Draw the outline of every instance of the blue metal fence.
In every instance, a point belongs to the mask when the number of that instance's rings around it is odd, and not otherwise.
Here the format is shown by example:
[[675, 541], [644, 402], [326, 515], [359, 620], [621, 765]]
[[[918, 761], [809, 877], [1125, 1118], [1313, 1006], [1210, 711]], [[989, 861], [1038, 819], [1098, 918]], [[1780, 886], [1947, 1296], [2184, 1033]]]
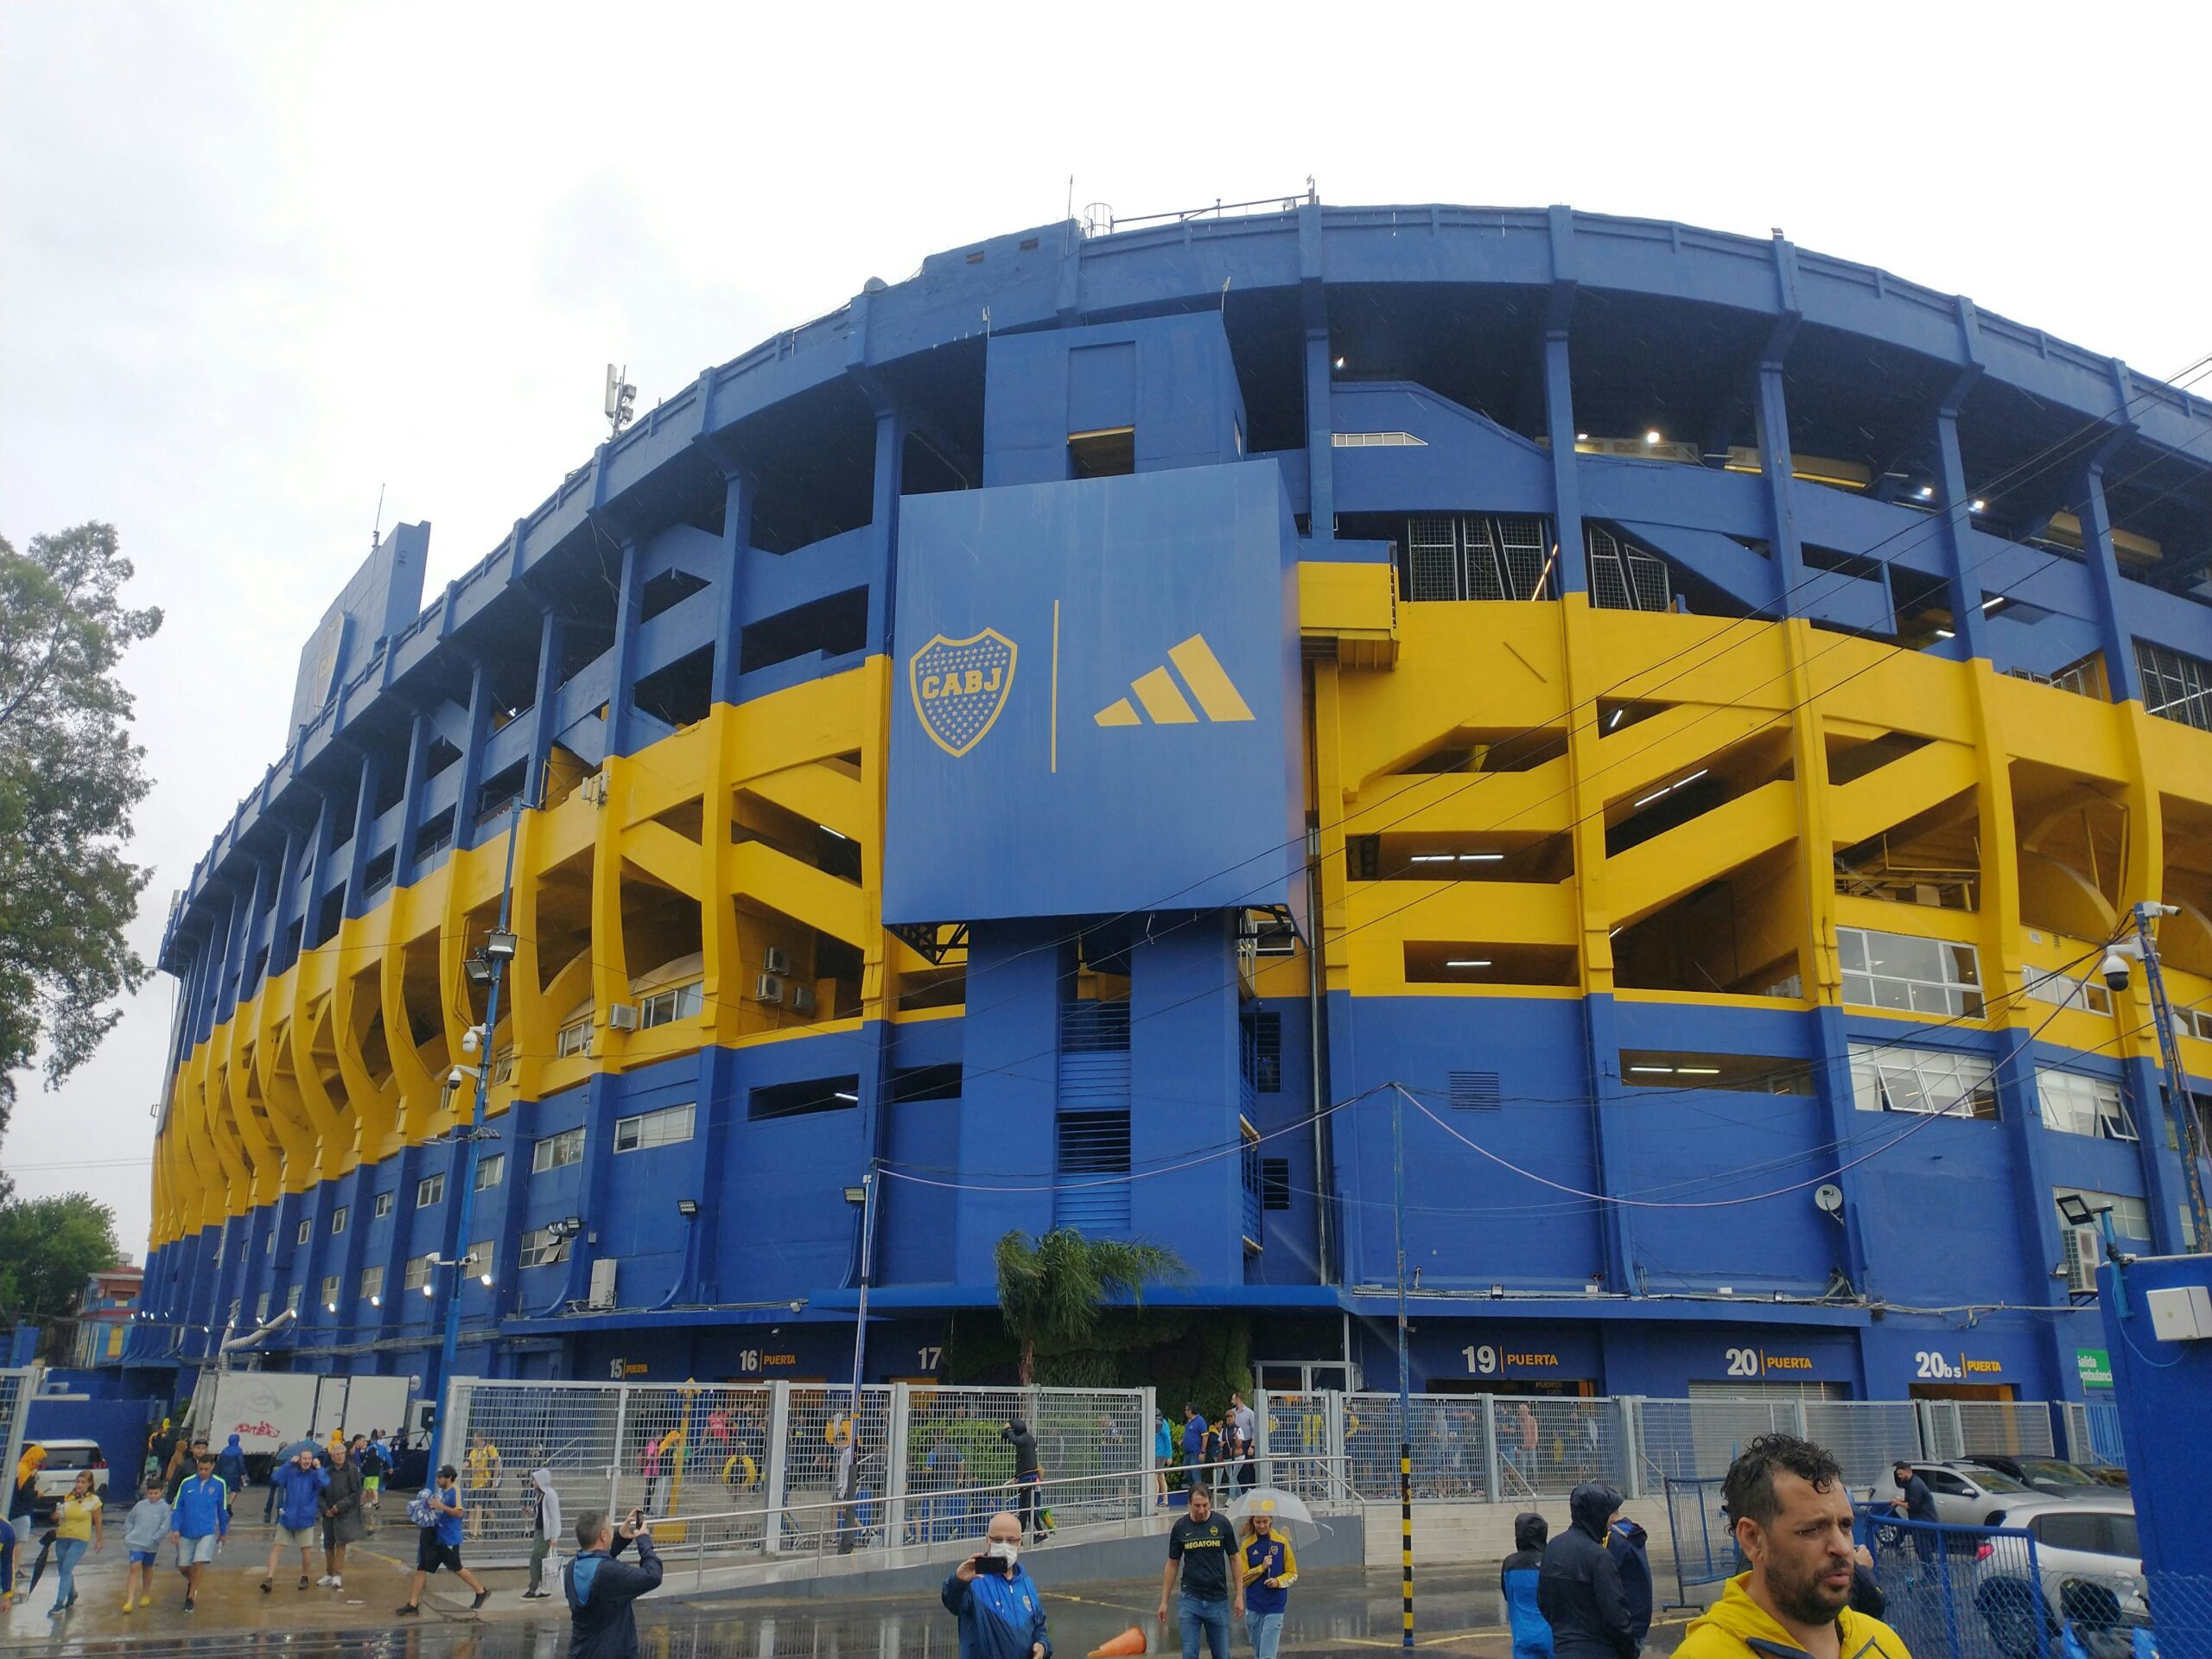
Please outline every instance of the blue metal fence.
[[1664, 1494], [1670, 1538], [1674, 1554], [1678, 1594], [1669, 1607], [1685, 1607], [1700, 1605], [1688, 1594], [1693, 1588], [1723, 1581], [1738, 1572], [1735, 1543], [1721, 1502], [1722, 1478], [1681, 1478], [1669, 1475], [1664, 1478]]
[[[1872, 1554], [1874, 1579], [1885, 1601], [1883, 1616], [1917, 1659], [2063, 1659], [2062, 1631], [2047, 1598], [2035, 1539], [2019, 1529], [1965, 1527], [1906, 1521], [1877, 1507], [1861, 1510], [1860, 1537]], [[2088, 1659], [2117, 1659], [2117, 1656], [2098, 1649]]]

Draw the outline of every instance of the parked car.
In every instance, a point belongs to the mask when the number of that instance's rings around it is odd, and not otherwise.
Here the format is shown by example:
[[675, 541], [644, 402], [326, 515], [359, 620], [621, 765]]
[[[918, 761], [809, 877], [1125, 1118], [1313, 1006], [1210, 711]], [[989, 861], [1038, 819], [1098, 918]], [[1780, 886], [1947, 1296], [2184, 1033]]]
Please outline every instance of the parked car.
[[2078, 1465], [2058, 1458], [2024, 1457], [1993, 1453], [1972, 1453], [1951, 1461], [1950, 1467], [1993, 1470], [2035, 1491], [2050, 1495], [2084, 1494], [2107, 1497], [2114, 1485], [2126, 1486], [2126, 1472], [2118, 1471], [2118, 1482], [2105, 1479]]
[[[1986, 1541], [1979, 1547], [1974, 1603], [1996, 1647], [2014, 1659], [2058, 1652], [2061, 1622], [2070, 1623], [2092, 1659], [2125, 1659], [2132, 1651], [2132, 1631], [2150, 1623], [2141, 1567], [2138, 1526], [2130, 1499], [2037, 1496], [2017, 1500], [1991, 1524], [2024, 1530], [2035, 1539], [2038, 1585], [2030, 1584], [2018, 1560]], [[2043, 1624], [2044, 1641], [2038, 1642], [2037, 1621]]]
[[[2033, 1495], [2031, 1489], [2016, 1479], [1992, 1469], [1931, 1462], [1914, 1462], [1913, 1470], [1931, 1488], [1939, 1522], [1952, 1525], [1984, 1526], [1993, 1524], [1989, 1516], [2002, 1511], [2012, 1500]], [[1892, 1475], [1886, 1475], [1868, 1494], [1877, 1505], [1899, 1499], [1900, 1491]]]
[[109, 1495], [107, 1464], [100, 1444], [92, 1440], [41, 1440], [35, 1442], [46, 1449], [47, 1459], [35, 1478], [34, 1511], [41, 1516], [49, 1512], [71, 1491], [79, 1474], [88, 1468], [95, 1472], [95, 1492], [105, 1503]]

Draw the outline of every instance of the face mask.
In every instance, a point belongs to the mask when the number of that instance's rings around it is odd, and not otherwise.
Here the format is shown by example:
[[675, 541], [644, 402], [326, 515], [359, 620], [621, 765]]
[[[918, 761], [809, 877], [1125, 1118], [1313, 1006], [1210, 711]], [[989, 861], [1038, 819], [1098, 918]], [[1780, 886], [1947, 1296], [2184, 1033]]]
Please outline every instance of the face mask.
[[1018, 1560], [1020, 1551], [1018, 1543], [1004, 1541], [991, 1541], [986, 1552], [988, 1556], [1006, 1562], [1009, 1567]]

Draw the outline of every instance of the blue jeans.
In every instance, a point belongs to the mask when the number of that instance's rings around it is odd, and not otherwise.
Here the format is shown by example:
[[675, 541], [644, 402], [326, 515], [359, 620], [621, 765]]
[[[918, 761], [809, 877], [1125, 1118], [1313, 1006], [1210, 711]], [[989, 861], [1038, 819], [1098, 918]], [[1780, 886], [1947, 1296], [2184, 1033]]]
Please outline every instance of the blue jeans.
[[1256, 1659], [1277, 1659], [1284, 1613], [1278, 1611], [1266, 1613], [1249, 1612], [1246, 1622], [1248, 1636], [1252, 1643]]
[[1200, 1599], [1185, 1592], [1179, 1599], [1179, 1626], [1183, 1659], [1199, 1659], [1200, 1636], [1203, 1631], [1212, 1659], [1230, 1659], [1229, 1604], [1226, 1599]]
[[66, 1606], [74, 1595], [73, 1568], [88, 1547], [86, 1541], [79, 1539], [56, 1540], [55, 1556], [57, 1575], [56, 1609]]

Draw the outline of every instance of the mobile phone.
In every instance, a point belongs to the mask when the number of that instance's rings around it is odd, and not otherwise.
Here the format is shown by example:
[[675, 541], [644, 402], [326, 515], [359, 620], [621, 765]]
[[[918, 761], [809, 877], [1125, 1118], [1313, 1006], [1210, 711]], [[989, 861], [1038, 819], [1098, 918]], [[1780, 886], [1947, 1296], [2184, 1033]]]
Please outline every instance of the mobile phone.
[[643, 1508], [633, 1508], [628, 1517], [628, 1523], [633, 1531], [642, 1524], [644, 1518]]

